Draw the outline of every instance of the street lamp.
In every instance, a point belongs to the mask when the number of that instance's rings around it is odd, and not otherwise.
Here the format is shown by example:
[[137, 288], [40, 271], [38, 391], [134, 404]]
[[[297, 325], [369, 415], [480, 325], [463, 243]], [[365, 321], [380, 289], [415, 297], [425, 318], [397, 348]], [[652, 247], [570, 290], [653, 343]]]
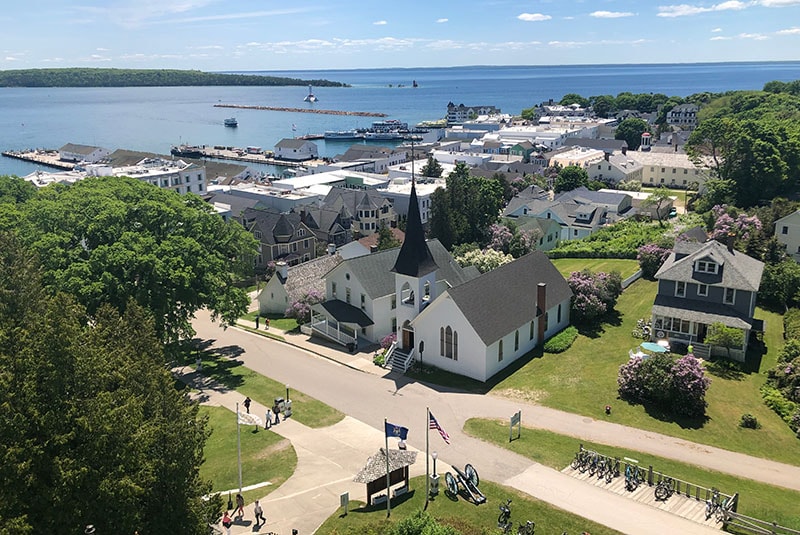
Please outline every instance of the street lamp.
[[439, 454], [435, 451], [431, 454], [433, 461], [433, 475], [434, 477], [437, 476], [436, 466], [436, 462], [438, 455]]

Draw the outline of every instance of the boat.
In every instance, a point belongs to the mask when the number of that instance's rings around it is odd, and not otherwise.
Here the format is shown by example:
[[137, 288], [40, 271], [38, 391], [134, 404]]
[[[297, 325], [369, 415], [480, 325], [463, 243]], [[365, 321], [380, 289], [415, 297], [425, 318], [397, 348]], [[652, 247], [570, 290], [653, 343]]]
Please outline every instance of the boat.
[[374, 121], [370, 130], [374, 132], [390, 132], [397, 131], [408, 130], [408, 123], [402, 122], [398, 120], [394, 119], [389, 119], [385, 120], [379, 121]]
[[342, 140], [363, 139], [365, 136], [365, 134], [356, 130], [346, 130], [342, 131], [324, 131], [323, 138], [327, 140]]
[[171, 149], [171, 154], [175, 156], [190, 158], [197, 158], [195, 159], [203, 158], [205, 155], [201, 147], [194, 146], [182, 144], [184, 145], [174, 146]]
[[225, 119], [224, 120], [224, 126], [229, 127], [238, 127], [238, 122], [236, 118], [227, 118]]
[[317, 101], [317, 97], [313, 94], [312, 87], [310, 84], [308, 87], [309, 91], [307, 96], [304, 99], [305, 102], [315, 102]]
[[398, 131], [383, 131], [379, 132], [366, 132], [363, 137], [367, 140], [399, 140], [404, 139], [404, 134]]

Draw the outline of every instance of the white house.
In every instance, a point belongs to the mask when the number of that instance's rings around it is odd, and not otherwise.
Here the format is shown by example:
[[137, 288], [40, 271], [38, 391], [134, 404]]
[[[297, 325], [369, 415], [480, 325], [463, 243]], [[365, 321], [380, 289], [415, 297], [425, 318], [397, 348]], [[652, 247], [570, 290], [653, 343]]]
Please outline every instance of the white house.
[[572, 293], [566, 281], [545, 255], [537, 251], [480, 276], [474, 266], [462, 270], [438, 241], [425, 242], [414, 184], [412, 184], [405, 240], [402, 247], [344, 261], [325, 275], [328, 301], [315, 306], [311, 326], [314, 332], [342, 342], [341, 332], [349, 343], [357, 336], [375, 342], [392, 332], [397, 332], [397, 346], [391, 358], [395, 362], [407, 362], [412, 358], [483, 382], [568, 325]]
[[800, 262], [800, 210], [799, 210], [775, 221], [775, 236], [778, 242], [782, 244], [786, 247], [786, 252], [796, 261]]
[[99, 147], [76, 144], [69, 143], [59, 148], [59, 159], [63, 161], [78, 162], [85, 162], [94, 163], [109, 155], [111, 150]]
[[284, 138], [275, 145], [275, 158], [294, 161], [303, 161], [318, 158], [318, 149], [315, 143], [307, 140], [291, 138]]
[[269, 280], [264, 288], [258, 295], [259, 311], [261, 315], [276, 314], [283, 314], [289, 306], [307, 292], [314, 291], [321, 295], [325, 294], [325, 283], [322, 276], [343, 261], [342, 257], [337, 254], [321, 256], [306, 262], [289, 267], [284, 261], [276, 263], [276, 272]]

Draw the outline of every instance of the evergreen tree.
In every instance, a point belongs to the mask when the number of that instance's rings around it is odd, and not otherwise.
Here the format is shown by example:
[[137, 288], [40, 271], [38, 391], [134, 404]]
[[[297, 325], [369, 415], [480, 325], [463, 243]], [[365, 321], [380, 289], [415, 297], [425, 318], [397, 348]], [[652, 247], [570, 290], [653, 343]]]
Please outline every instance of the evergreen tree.
[[426, 164], [422, 167], [421, 172], [422, 176], [434, 178], [438, 178], [442, 176], [443, 169], [441, 165], [431, 154], [428, 159]]

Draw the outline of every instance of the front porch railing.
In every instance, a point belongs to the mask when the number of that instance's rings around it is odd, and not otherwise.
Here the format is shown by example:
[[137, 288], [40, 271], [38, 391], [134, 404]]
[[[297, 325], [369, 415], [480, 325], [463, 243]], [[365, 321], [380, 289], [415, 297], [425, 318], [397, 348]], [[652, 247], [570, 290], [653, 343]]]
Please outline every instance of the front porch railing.
[[353, 329], [342, 324], [335, 320], [330, 320], [321, 316], [313, 316], [310, 325], [312, 333], [320, 335], [333, 341], [345, 346], [356, 342], [356, 334]]

